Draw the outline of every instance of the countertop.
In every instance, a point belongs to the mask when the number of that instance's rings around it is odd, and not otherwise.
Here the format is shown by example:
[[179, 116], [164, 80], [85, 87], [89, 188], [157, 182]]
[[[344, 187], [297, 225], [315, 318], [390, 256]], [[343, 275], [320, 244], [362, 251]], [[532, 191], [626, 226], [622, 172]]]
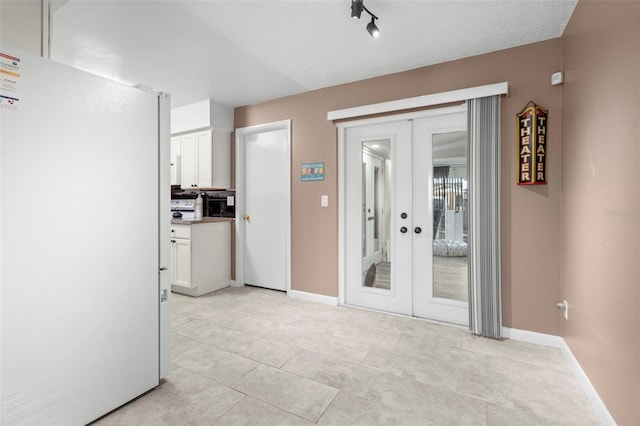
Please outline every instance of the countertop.
[[188, 219], [186, 220], [173, 218], [171, 221], [171, 224], [175, 224], [194, 225], [208, 223], [215, 223], [226, 222], [230, 223], [235, 221], [235, 218], [223, 217], [204, 217], [199, 219]]

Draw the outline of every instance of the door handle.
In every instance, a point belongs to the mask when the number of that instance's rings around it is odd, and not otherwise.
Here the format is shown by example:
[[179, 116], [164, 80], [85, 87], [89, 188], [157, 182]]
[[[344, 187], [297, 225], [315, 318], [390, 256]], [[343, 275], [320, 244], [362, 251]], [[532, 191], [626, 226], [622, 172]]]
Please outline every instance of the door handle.
[[248, 221], [250, 221], [250, 216], [248, 214], [244, 214], [243, 216], [243, 220]]
[[400, 228], [400, 232], [402, 233], [406, 233], [408, 231], [407, 227], [404, 227], [404, 226]]
[[416, 227], [414, 230], [414, 231], [416, 234], [420, 234], [422, 231], [423, 230], [419, 227]]

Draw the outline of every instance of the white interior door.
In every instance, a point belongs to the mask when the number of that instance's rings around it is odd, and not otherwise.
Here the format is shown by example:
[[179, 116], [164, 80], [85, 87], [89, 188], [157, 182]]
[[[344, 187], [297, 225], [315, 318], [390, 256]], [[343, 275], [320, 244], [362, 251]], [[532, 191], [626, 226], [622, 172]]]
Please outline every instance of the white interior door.
[[[466, 170], [466, 115], [462, 107], [430, 113], [428, 117], [412, 120], [350, 127], [346, 129], [345, 158], [345, 273], [346, 277], [345, 302], [353, 305], [461, 324], [468, 324], [466, 256], [453, 255], [462, 253], [466, 242], [442, 239], [444, 244], [451, 247], [451, 251], [434, 253], [434, 232], [440, 225], [449, 227], [446, 236], [464, 234], [463, 224], [464, 206], [463, 180], [454, 180], [453, 169]], [[434, 166], [442, 167], [451, 172], [444, 185], [448, 206], [455, 206], [447, 212], [450, 224], [440, 220], [441, 208], [434, 214]], [[384, 239], [380, 256], [374, 256], [374, 181], [374, 163], [380, 167], [381, 207], [388, 203], [388, 208], [379, 210], [381, 227], [377, 235]], [[448, 191], [454, 182], [460, 191]], [[438, 198], [437, 205], [441, 207], [442, 200]], [[371, 157], [380, 158], [376, 164]]]
[[276, 124], [275, 128], [246, 128], [237, 130], [238, 155], [239, 161], [237, 170], [240, 177], [238, 181], [239, 204], [237, 208], [239, 235], [237, 277], [241, 283], [279, 290], [289, 290], [290, 265], [290, 179], [289, 126], [283, 127]]
[[[411, 160], [411, 122], [401, 122], [348, 128], [346, 136], [346, 165], [345, 175], [347, 190], [345, 213], [346, 276], [345, 303], [353, 305], [410, 315], [412, 311], [411, 262], [411, 244], [410, 233], [400, 231], [409, 227], [410, 197], [407, 184], [411, 180], [410, 167], [396, 167], [397, 164], [408, 164]], [[380, 166], [379, 189], [382, 193], [380, 206], [384, 206], [384, 200], [388, 200], [390, 208], [386, 212], [380, 207], [380, 224], [379, 238], [389, 238], [379, 244], [387, 250], [385, 256], [373, 256], [373, 220], [367, 220], [375, 215], [373, 167], [367, 172], [367, 163], [373, 166], [372, 152], [381, 160], [376, 163]], [[389, 166], [382, 167], [383, 162]]]
[[[412, 193], [413, 225], [413, 283], [414, 291], [413, 310], [415, 316], [464, 325], [468, 325], [468, 275], [464, 219], [466, 212], [466, 113], [464, 111], [413, 120]], [[436, 177], [434, 171], [447, 170]]]

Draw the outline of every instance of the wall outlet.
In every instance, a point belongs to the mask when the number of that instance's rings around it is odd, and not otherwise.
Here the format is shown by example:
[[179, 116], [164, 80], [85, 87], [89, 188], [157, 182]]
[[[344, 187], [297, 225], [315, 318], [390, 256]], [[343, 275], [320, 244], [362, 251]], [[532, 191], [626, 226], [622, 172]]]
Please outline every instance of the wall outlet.
[[566, 300], [563, 300], [564, 306], [565, 304], [565, 309], [563, 311], [563, 315], [565, 320], [568, 320], [568, 316], [569, 306]]

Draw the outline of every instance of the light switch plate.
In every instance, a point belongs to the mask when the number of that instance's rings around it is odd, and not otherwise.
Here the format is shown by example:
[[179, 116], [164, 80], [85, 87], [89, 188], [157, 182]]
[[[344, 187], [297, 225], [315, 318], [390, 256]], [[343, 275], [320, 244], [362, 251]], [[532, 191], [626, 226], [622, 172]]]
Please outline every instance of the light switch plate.
[[328, 207], [328, 195], [321, 195], [321, 207]]

